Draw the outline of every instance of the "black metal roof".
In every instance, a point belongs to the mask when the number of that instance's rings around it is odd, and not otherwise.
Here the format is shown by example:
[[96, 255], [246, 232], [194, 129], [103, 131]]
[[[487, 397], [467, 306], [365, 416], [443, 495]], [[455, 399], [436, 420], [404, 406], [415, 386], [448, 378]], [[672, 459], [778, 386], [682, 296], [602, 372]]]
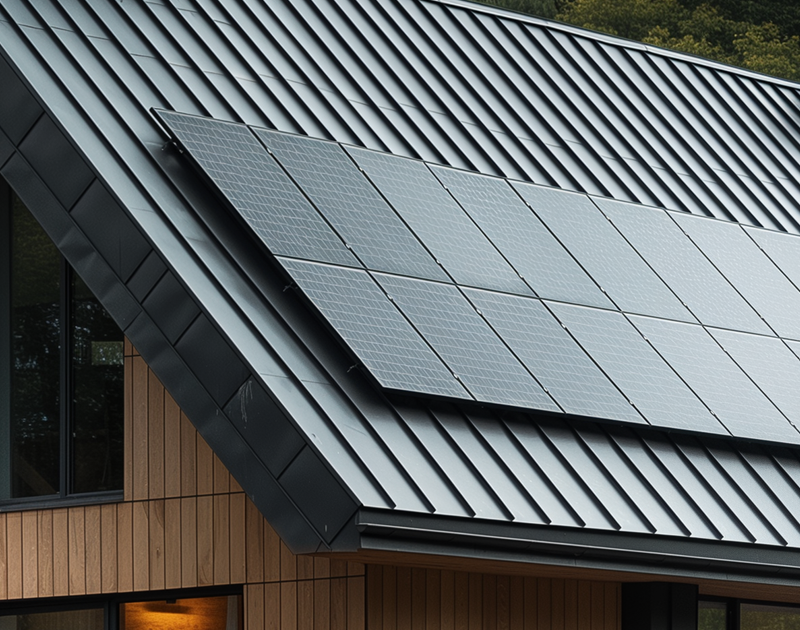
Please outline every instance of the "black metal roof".
[[800, 452], [787, 447], [673, 432], [386, 394], [352, 360], [264, 254], [165, 135], [150, 110], [167, 109], [329, 139], [489, 174], [796, 232], [798, 86], [732, 68], [477, 5], [429, 0], [384, 0], [256, 3], [242, 0], [107, 3], [12, 0], [0, 5], [0, 86], [0, 173], [7, 178], [286, 542], [296, 551], [371, 548], [466, 554], [680, 573], [695, 572], [791, 582], [800, 576], [800, 528], [794, 507], [800, 497]]

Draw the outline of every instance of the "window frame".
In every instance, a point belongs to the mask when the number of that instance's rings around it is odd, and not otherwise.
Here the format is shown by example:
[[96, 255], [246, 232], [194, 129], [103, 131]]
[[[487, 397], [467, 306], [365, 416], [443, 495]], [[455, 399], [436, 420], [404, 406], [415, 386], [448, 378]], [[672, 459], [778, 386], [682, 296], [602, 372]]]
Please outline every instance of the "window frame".
[[[63, 255], [59, 253], [60, 262], [59, 275], [59, 319], [60, 323], [59, 338], [59, 488], [56, 494], [0, 499], [0, 513], [4, 512], [118, 502], [123, 500], [124, 489], [75, 493], [71, 491], [73, 484], [73, 442], [71, 438], [75, 425], [73, 396], [74, 392], [72, 336], [72, 301], [73, 289], [72, 276], [76, 273]], [[0, 357], [11, 357], [10, 321], [9, 288], [11, 269], [12, 216], [15, 190], [0, 176]], [[10, 424], [10, 395], [3, 396], [0, 390], [0, 403], [6, 407], [0, 409], [0, 430], [5, 431]], [[11, 382], [12, 369], [9, 361], [0, 359], [0, 389]], [[0, 452], [0, 475], [11, 475], [11, 461], [5, 461]]]

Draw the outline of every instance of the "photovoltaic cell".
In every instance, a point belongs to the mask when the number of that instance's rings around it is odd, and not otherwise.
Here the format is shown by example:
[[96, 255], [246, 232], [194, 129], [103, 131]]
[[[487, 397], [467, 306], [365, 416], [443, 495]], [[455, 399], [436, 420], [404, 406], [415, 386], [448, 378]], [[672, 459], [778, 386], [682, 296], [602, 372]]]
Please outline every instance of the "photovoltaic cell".
[[158, 112], [161, 118], [210, 180], [217, 186], [222, 194], [273, 254], [291, 256], [351, 266], [361, 266], [345, 245], [248, 129], [243, 125], [167, 112]]
[[365, 271], [278, 257], [280, 262], [298, 285], [383, 387], [400, 390], [469, 399], [468, 394], [451, 373]]
[[580, 194], [550, 189], [529, 184], [513, 182], [513, 186], [531, 206], [535, 212], [615, 303], [623, 311], [657, 316], [685, 321], [695, 321], [692, 316], [664, 283], [624, 239], [587, 197]]
[[502, 342], [455, 286], [375, 273], [376, 278], [416, 328], [444, 360], [478, 401], [554, 411], [560, 410], [530, 374]]
[[701, 431], [725, 435], [729, 434], [697, 397], [653, 349], [622, 314], [592, 308], [547, 302], [548, 306], [587, 352], [651, 424], [658, 427]]
[[747, 235], [739, 225], [722, 221], [669, 212], [673, 218], [720, 271], [775, 331], [781, 337], [800, 339], [800, 293], [772, 262]]
[[631, 316], [632, 322], [727, 428], [736, 437], [770, 440], [800, 442], [800, 435], [787, 420], [719, 346], [702, 326], [642, 317]]
[[538, 299], [465, 288], [467, 297], [512, 350], [567, 413], [635, 422], [646, 423], [642, 417]]
[[360, 171], [339, 145], [330, 142], [259, 129], [252, 129], [258, 137], [280, 162], [299, 186], [334, 227], [365, 265], [369, 269], [448, 282], [449, 278], [413, 234]]
[[800, 426], [800, 399], [798, 395], [800, 380], [800, 360], [780, 339], [721, 330], [709, 329], [711, 333], [733, 359], [790, 421], [796, 427]]
[[447, 192], [423, 162], [362, 149], [347, 147], [348, 151], [394, 208], [450, 274], [458, 284], [527, 295], [534, 294]]
[[745, 231], [792, 282], [795, 286], [800, 288], [800, 236], [756, 228], [744, 227]]
[[437, 166], [431, 166], [434, 173], [493, 243], [540, 297], [606, 308], [615, 308], [612, 303], [580, 266], [508, 184], [506, 180]]
[[592, 198], [595, 203], [658, 274], [702, 323], [723, 328], [769, 334], [770, 330], [752, 308], [687, 237], [664, 210], [631, 204], [608, 199]]

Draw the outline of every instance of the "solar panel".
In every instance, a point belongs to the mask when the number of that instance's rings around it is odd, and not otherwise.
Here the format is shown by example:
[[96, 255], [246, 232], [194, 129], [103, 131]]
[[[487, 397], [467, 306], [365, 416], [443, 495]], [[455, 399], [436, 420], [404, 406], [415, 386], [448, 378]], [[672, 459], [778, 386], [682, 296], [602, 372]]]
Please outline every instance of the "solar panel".
[[637, 408], [650, 424], [659, 427], [701, 431], [727, 435], [728, 433], [697, 397], [653, 349], [622, 314], [598, 309], [552, 302], [545, 302], [585, 350]]
[[780, 336], [800, 340], [800, 293], [749, 237], [739, 225], [717, 220], [671, 212], [669, 213], [710, 260], [775, 331]]
[[733, 359], [790, 421], [796, 427], [800, 426], [800, 396], [798, 396], [798, 384], [800, 384], [800, 360], [785, 344], [782, 340], [776, 338], [712, 329], [708, 330]]
[[217, 186], [223, 196], [271, 251], [276, 254], [353, 266], [361, 266], [345, 245], [248, 129], [243, 125], [167, 112], [159, 112], [160, 117], [209, 179]]
[[375, 273], [376, 278], [414, 326], [433, 347], [478, 401], [555, 411], [559, 409], [540, 386], [502, 342], [455, 286]]
[[440, 180], [487, 236], [539, 296], [556, 300], [614, 309], [613, 304], [538, 218], [503, 179], [436, 166], [431, 166], [433, 172]]
[[280, 262], [298, 285], [382, 386], [391, 389], [469, 399], [468, 394], [451, 373], [365, 271], [278, 257]]
[[766, 334], [771, 332], [758, 315], [670, 218], [668, 214], [663, 210], [606, 199], [594, 198], [595, 203], [700, 321], [707, 325]]
[[531, 206], [535, 212], [615, 303], [623, 311], [688, 321], [695, 321], [693, 317], [670, 290], [624, 239], [587, 197], [580, 194], [550, 189], [528, 184], [513, 182], [513, 186]]
[[534, 294], [447, 192], [423, 162], [362, 149], [347, 147], [348, 151], [389, 202], [455, 280], [459, 284], [527, 295]]
[[768, 230], [745, 227], [747, 233], [791, 281], [796, 287], [800, 288], [800, 238], [796, 235], [777, 232]]
[[632, 406], [539, 300], [535, 299], [473, 289], [466, 289], [465, 293], [472, 303], [523, 363], [537, 378], [565, 411], [572, 414], [644, 423], [644, 419]]
[[702, 326], [642, 317], [632, 316], [631, 320], [656, 349], [735, 437], [800, 442], [800, 435], [777, 409], [730, 358], [706, 331]]
[[370, 269], [448, 282], [448, 277], [398, 216], [363, 175], [341, 147], [335, 143], [254, 128], [255, 133], [362, 261]]

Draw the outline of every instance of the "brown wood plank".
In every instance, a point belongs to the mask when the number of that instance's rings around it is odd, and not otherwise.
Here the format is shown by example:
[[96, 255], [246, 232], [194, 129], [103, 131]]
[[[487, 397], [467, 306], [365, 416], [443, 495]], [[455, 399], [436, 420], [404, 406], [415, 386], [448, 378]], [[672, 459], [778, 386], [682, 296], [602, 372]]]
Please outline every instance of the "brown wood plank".
[[482, 626], [483, 630], [497, 630], [497, 578], [493, 575], [483, 575], [483, 608], [482, 617], [483, 621]]
[[336, 558], [332, 558], [330, 566], [330, 573], [331, 577], [343, 577], [347, 576], [347, 561], [340, 559]]
[[165, 588], [166, 571], [165, 548], [165, 503], [163, 499], [149, 501], [149, 590], [161, 590]]
[[[49, 597], [53, 596], [53, 557], [54, 553], [53, 544], [53, 514], [52, 510], [41, 510], [37, 512], [38, 574], [38, 597]], [[0, 579], [3, 579], [2, 573]]]
[[347, 580], [347, 630], [365, 630], [365, 597], [366, 579], [364, 575], [349, 577]]
[[314, 579], [314, 558], [309, 556], [301, 555], [296, 557], [297, 580]]
[[312, 580], [304, 580], [297, 582], [297, 630], [314, 630], [314, 584]]
[[86, 567], [85, 563], [86, 557], [85, 530], [85, 510], [82, 506], [68, 509], [69, 545], [68, 549], [69, 555], [68, 559], [69, 573], [69, 595], [82, 595], [86, 593]]
[[53, 547], [54, 551], [53, 560], [53, 596], [64, 596], [69, 595], [69, 517], [67, 508], [62, 509], [56, 509], [52, 511], [53, 519]]
[[439, 621], [442, 630], [455, 630], [455, 572], [448, 570], [442, 570], [440, 576], [440, 598]]
[[186, 497], [197, 495], [196, 461], [197, 457], [196, 450], [196, 445], [197, 433], [194, 427], [184, 413], [181, 412], [180, 420], [181, 426], [181, 496]]
[[507, 576], [497, 576], [496, 597], [497, 602], [496, 607], [497, 613], [496, 617], [497, 619], [496, 626], [498, 630], [510, 630], [510, 578]]
[[329, 630], [330, 626], [330, 616], [331, 612], [330, 605], [330, 579], [314, 580], [314, 630]]
[[117, 539], [117, 507], [113, 503], [101, 506], [101, 534], [100, 538], [101, 556], [101, 592], [106, 593], [113, 593], [117, 592], [118, 568]]
[[99, 594], [102, 590], [102, 578], [101, 535], [101, 510], [99, 505], [86, 506], [84, 515], [85, 529], [85, 550], [86, 594]]
[[347, 561], [347, 576], [362, 576], [366, 575], [365, 563]]
[[164, 493], [165, 497], [179, 497], [181, 493], [181, 416], [180, 409], [169, 393], [164, 391]]
[[383, 566], [383, 589], [382, 612], [382, 630], [396, 630], [397, 626], [397, 568], [393, 566]]
[[280, 581], [281, 577], [281, 541], [274, 529], [267, 523], [266, 519], [262, 519], [262, 523], [264, 534], [264, 580], [267, 582]]
[[164, 505], [164, 563], [165, 577], [164, 586], [168, 589], [180, 588], [182, 584], [181, 579], [181, 499], [173, 498], [165, 500]]
[[605, 601], [604, 584], [601, 582], [591, 582], [591, 630], [603, 630], [605, 617], [604, 606]]
[[330, 580], [330, 630], [346, 630], [347, 618], [347, 578], [335, 578]]
[[213, 496], [213, 578], [214, 584], [230, 584], [230, 499], [228, 494]]
[[263, 517], [248, 496], [245, 500], [245, 527], [246, 551], [246, 579], [248, 583], [262, 582], [264, 579], [264, 534]]
[[133, 556], [133, 589], [136, 591], [149, 590], [150, 565], [149, 536], [149, 517], [148, 502], [133, 502], [132, 508]]
[[538, 623], [538, 583], [536, 578], [532, 577], [523, 577], [524, 601], [524, 626], [525, 630], [536, 630]]
[[181, 498], [181, 575], [182, 587], [186, 588], [197, 586], [197, 498], [193, 497]]
[[382, 622], [382, 605], [383, 601], [382, 597], [383, 583], [383, 567], [379, 565], [368, 565], [367, 570], [366, 597], [366, 604], [367, 626], [370, 630], [381, 630]]
[[[244, 493], [230, 494], [230, 538], [229, 542], [230, 564], [230, 583], [237, 584], [246, 582], [247, 558], [247, 549], [245, 545], [246, 535], [245, 497]], [[258, 557], [262, 559], [261, 549], [258, 549]]]
[[280, 616], [281, 630], [297, 630], [297, 582], [282, 582], [280, 585]]
[[197, 504], [197, 586], [206, 586], [214, 583], [214, 529], [213, 496], [198, 496]]
[[133, 361], [132, 407], [133, 439], [132, 463], [133, 475], [133, 500], [139, 500], [147, 499], [149, 495], [148, 450], [148, 386], [149, 370], [142, 357], [135, 357]]
[[153, 372], [148, 369], [148, 490], [150, 499], [164, 499], [165, 476], [164, 427], [164, 388]]
[[397, 630], [411, 630], [412, 626], [412, 590], [411, 586], [412, 576], [412, 569], [408, 567], [397, 567], [396, 573], [397, 605], [396, 618]]
[[245, 630], [264, 630], [265, 626], [264, 611], [264, 584], [250, 584], [245, 586], [244, 591], [245, 625]]
[[618, 595], [619, 589], [618, 585], [611, 583], [603, 583], [604, 593], [604, 613], [603, 630], [617, 630], [619, 626]]
[[292, 580], [297, 580], [297, 558], [281, 540], [279, 547], [280, 547], [280, 577], [281, 581]]
[[591, 630], [591, 586], [590, 582], [583, 580], [578, 580], [578, 627], [582, 630]]
[[241, 486], [231, 474], [230, 479], [230, 493], [238, 493], [245, 492]]
[[524, 626], [524, 579], [520, 576], [512, 576], [509, 582], [509, 626], [510, 630], [523, 630]]
[[7, 527], [7, 515], [4, 513], [0, 513], [0, 600], [4, 600], [8, 598], [8, 564]]
[[442, 604], [441, 595], [442, 584], [441, 577], [441, 571], [435, 570], [426, 570], [426, 602], [425, 607], [426, 619], [425, 624], [426, 630], [440, 630], [441, 626], [441, 608]]
[[455, 610], [454, 622], [457, 630], [468, 628], [469, 624], [469, 574], [463, 571], [459, 571], [454, 573], [454, 594], [455, 600], [454, 604]]
[[420, 568], [411, 568], [411, 627], [415, 629], [424, 629], [426, 621], [426, 590], [427, 574], [428, 570]]
[[[120, 592], [125, 592], [133, 590], [133, 530], [132, 503], [122, 503], [117, 506], [117, 538], [118, 588]], [[55, 521], [54, 523], [54, 533], [55, 531]], [[56, 544], [54, 535], [54, 545]]]
[[469, 573], [469, 595], [468, 606], [469, 614], [467, 627], [471, 630], [482, 630], [483, 620], [483, 607], [482, 603], [483, 583], [483, 576], [475, 573]]
[[552, 619], [552, 580], [539, 578], [537, 581], [537, 591], [538, 625], [542, 627], [548, 627]]
[[214, 490], [213, 459], [214, 455], [207, 442], [196, 432], [196, 457], [197, 495], [203, 495], [212, 494]]
[[17, 599], [21, 598], [23, 593], [22, 576], [22, 520], [21, 513], [17, 512], [12, 512], [7, 514], [7, 543], [8, 599]]
[[564, 588], [565, 630], [578, 630], [578, 581], [573, 579], [565, 580]]
[[564, 630], [565, 626], [565, 581], [562, 579], [551, 579], [551, 627], [555, 630]]
[[38, 597], [38, 530], [37, 513], [34, 511], [27, 511], [22, 513], [22, 581], [23, 597], [30, 598]]
[[230, 493], [230, 474], [227, 469], [215, 453], [213, 455], [213, 491], [215, 494]]
[[123, 424], [123, 493], [125, 502], [133, 500], [133, 359], [127, 356], [124, 360], [124, 408], [123, 415], [124, 419]]
[[314, 578], [321, 578], [330, 577], [330, 559], [326, 558], [318, 557], [314, 557]]
[[281, 585], [278, 583], [270, 583], [264, 585], [264, 592], [265, 626], [266, 630], [281, 630]]
[[131, 356], [133, 352], [133, 348], [132, 344], [128, 338], [124, 336], [123, 343], [123, 357], [127, 357]]

